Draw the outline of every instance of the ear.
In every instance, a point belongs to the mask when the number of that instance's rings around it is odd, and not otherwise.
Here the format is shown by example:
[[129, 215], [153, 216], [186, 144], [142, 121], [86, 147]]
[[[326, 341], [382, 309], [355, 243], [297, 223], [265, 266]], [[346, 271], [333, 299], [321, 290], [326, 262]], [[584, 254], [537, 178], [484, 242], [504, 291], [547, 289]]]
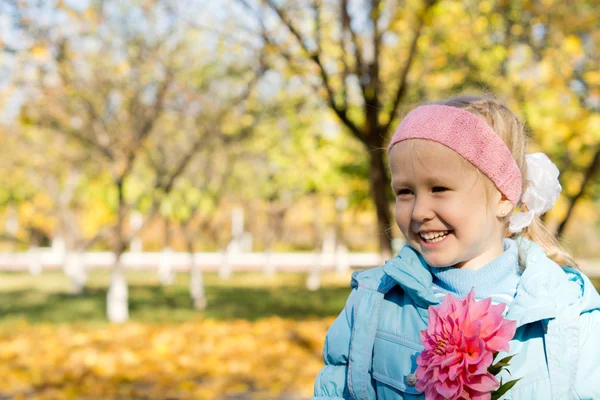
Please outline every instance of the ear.
[[504, 194], [502, 194], [496, 208], [496, 214], [498, 218], [503, 218], [510, 215], [511, 213], [514, 208], [514, 206], [510, 200], [508, 200]]

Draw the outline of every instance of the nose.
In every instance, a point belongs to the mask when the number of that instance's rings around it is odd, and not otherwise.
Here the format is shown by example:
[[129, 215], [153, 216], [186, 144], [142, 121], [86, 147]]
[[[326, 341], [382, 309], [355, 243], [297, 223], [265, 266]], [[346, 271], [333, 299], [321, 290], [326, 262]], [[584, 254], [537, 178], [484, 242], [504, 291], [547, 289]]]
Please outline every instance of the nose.
[[424, 196], [419, 197], [415, 196], [415, 198], [412, 213], [412, 220], [420, 222], [430, 220], [434, 218], [434, 214], [433, 210], [431, 206], [431, 200]]

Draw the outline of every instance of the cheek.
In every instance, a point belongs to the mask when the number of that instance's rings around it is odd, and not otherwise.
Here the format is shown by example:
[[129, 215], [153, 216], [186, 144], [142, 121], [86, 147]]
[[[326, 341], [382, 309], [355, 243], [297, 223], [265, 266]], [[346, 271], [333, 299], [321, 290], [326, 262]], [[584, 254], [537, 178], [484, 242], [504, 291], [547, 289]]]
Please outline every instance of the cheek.
[[485, 197], [477, 199], [471, 197], [456, 199], [450, 204], [446, 204], [446, 215], [448, 215], [451, 220], [447, 221], [452, 224], [456, 224], [456, 226], [464, 235], [468, 232], [472, 235], [480, 235], [484, 228], [491, 226], [489, 225], [495, 221], [489, 216], [493, 216], [485, 203]]
[[411, 216], [411, 212], [412, 206], [409, 202], [405, 201], [400, 202], [399, 200], [396, 201], [395, 216], [396, 222], [399, 228], [404, 232], [410, 224]]
[[446, 222], [456, 221], [460, 221], [469, 216], [469, 210], [471, 210], [471, 206], [465, 203], [465, 199], [458, 197], [449, 197], [445, 199], [438, 201], [436, 207], [437, 212], [445, 218], [450, 219]]
[[478, 230], [480, 224], [485, 223], [485, 221], [481, 221], [481, 211], [485, 212], [478, 203], [462, 197], [447, 198], [446, 201], [440, 201], [437, 208], [439, 215], [444, 219], [446, 223], [450, 224], [454, 229], [459, 231], [458, 234], [465, 233], [469, 230]]

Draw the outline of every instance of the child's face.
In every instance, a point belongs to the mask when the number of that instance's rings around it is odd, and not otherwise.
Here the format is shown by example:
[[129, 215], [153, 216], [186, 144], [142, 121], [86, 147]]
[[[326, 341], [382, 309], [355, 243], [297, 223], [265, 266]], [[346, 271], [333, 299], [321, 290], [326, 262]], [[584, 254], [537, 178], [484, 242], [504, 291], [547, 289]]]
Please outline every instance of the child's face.
[[[390, 153], [390, 164], [392, 175], [392, 187], [396, 195], [396, 221], [407, 242], [424, 257], [425, 261], [432, 267], [443, 267], [452, 266], [477, 269], [490, 262], [503, 252], [502, 241], [505, 228], [500, 218], [501, 209], [507, 211], [507, 202], [487, 177], [478, 171], [457, 153], [445, 146], [436, 142], [418, 139], [411, 139], [395, 144]], [[444, 237], [432, 238], [437, 234], [446, 233]], [[430, 233], [426, 239], [421, 234], [426, 232]], [[486, 195], [486, 183], [489, 187]]]

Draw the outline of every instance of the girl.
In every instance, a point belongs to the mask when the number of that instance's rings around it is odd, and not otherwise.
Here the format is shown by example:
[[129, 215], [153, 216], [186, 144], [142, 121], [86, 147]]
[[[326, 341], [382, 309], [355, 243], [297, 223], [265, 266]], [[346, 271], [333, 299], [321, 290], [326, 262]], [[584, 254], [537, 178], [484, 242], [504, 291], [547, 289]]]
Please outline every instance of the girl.
[[[525, 155], [526, 139], [523, 126], [512, 112], [494, 99], [463, 96], [418, 107], [406, 116], [393, 136], [388, 148], [393, 189], [396, 195], [396, 221], [407, 242], [397, 256], [378, 268], [353, 273], [352, 290], [345, 308], [329, 329], [324, 346], [325, 365], [315, 381], [315, 399], [415, 399], [424, 397], [416, 376], [417, 358], [424, 348], [418, 333], [427, 327], [429, 306], [438, 306], [447, 293], [463, 299], [474, 286], [476, 300], [491, 298], [493, 304], [506, 303], [505, 318], [516, 321], [516, 334], [510, 342], [511, 365], [497, 377], [505, 381], [521, 378], [502, 399], [600, 399], [600, 297], [588, 278], [578, 270], [572, 259], [542, 223], [540, 215], [551, 209], [561, 189], [557, 179], [558, 170], [543, 153]], [[521, 212], [512, 213], [516, 205]]]

